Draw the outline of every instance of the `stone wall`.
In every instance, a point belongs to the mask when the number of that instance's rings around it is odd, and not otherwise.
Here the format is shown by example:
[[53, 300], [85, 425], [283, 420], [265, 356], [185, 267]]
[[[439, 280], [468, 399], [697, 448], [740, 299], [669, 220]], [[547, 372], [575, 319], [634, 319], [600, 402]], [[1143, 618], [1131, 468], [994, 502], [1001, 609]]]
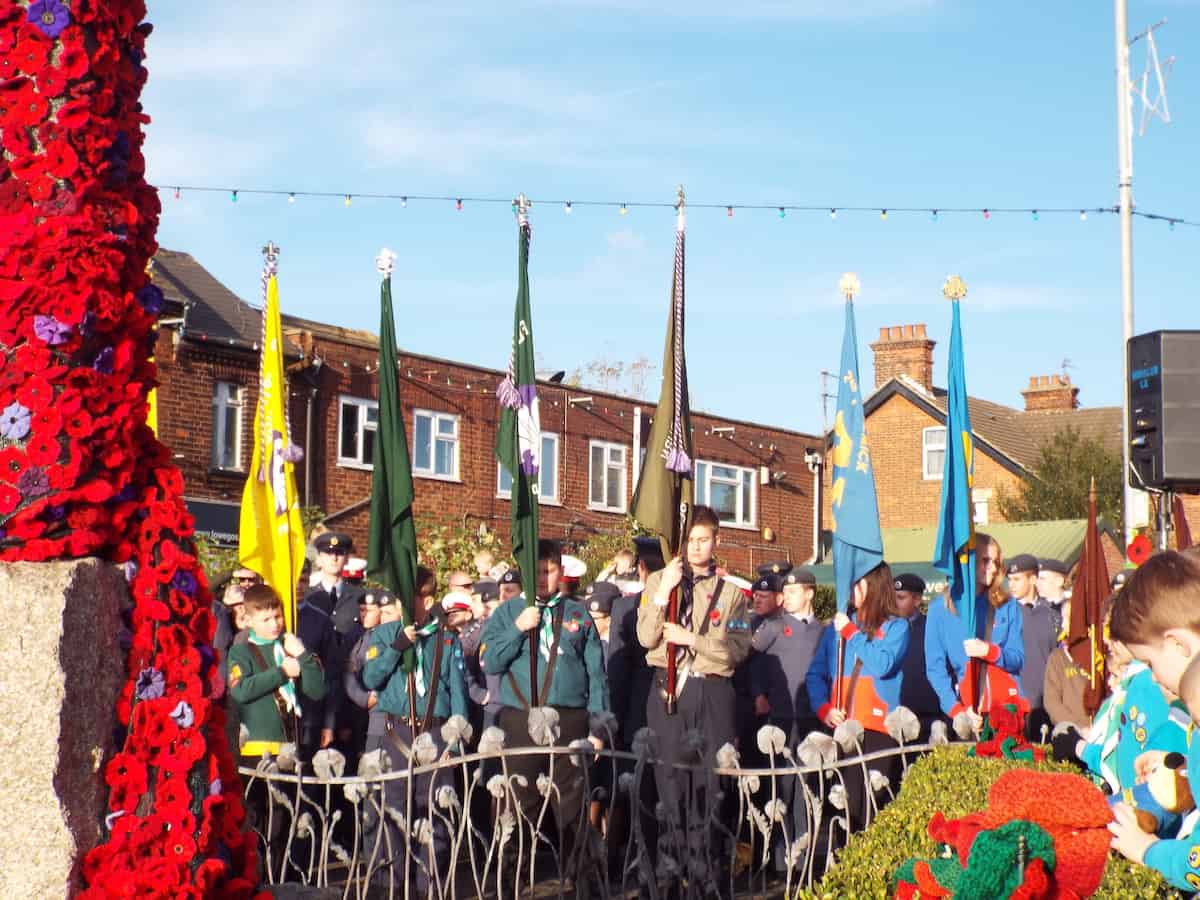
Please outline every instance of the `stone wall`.
[[105, 790], [100, 770], [111, 754], [115, 704], [123, 683], [123, 654], [118, 643], [121, 606], [128, 598], [125, 580], [115, 567], [94, 559], [61, 562], [1, 564], [0, 574], [0, 673], [0, 824], [0, 896], [6, 899], [68, 897], [79, 887], [78, 868], [83, 855], [97, 843], [104, 814]]

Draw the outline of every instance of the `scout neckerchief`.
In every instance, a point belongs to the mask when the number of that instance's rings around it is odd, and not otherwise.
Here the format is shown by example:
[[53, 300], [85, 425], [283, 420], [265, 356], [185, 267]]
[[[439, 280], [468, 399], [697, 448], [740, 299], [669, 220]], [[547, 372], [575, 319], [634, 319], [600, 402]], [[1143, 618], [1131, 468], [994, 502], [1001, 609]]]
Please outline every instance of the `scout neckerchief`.
[[[289, 677], [278, 689], [278, 693], [283, 699], [288, 711], [299, 716], [301, 712], [294, 685]], [[278, 666], [282, 664], [286, 657], [281, 640], [277, 639], [271, 640], [262, 640], [251, 634], [248, 639], [253, 646], [262, 647], [272, 646], [273, 652], [273, 659], [274, 665]]]
[[542, 604], [543, 611], [541, 617], [539, 644], [539, 651], [542, 658], [549, 662], [551, 658], [551, 654], [555, 645], [555, 611], [563, 599], [562, 594], [556, 594]]
[[424, 670], [424, 658], [426, 641], [421, 640], [437, 633], [439, 625], [437, 618], [432, 619], [416, 631], [414, 640], [416, 656], [415, 677], [416, 694], [420, 697], [424, 697], [427, 689]]

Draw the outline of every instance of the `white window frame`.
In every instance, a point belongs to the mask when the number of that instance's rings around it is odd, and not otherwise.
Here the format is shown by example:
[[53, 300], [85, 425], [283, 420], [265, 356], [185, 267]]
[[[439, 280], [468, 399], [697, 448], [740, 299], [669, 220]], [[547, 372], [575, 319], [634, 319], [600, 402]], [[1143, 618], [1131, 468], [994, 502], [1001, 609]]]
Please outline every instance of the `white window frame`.
[[[694, 480], [695, 502], [699, 505], [710, 505], [714, 466], [735, 470], [737, 474], [737, 502], [738, 508], [735, 519], [720, 518], [722, 527], [751, 530], [756, 530], [759, 477], [758, 468], [711, 460], [697, 460]], [[749, 510], [746, 509], [746, 500], [742, 489], [748, 482], [749, 488]], [[734, 484], [733, 480], [719, 477], [715, 480], [721, 484]]]
[[[243, 429], [245, 400], [245, 387], [239, 383], [216, 379], [212, 395], [212, 408], [221, 412], [215, 416], [216, 422], [211, 434], [210, 465], [212, 469], [220, 471], [243, 472], [242, 433]], [[234, 442], [234, 459], [232, 465], [222, 465], [216, 456], [225, 445], [226, 429], [226, 417], [223, 412], [230, 407], [236, 410], [236, 430]]]
[[[922, 429], [921, 453], [923, 481], [941, 481], [944, 475], [945, 457], [947, 448], [946, 437], [947, 429], [943, 426], [933, 426]], [[931, 474], [929, 451], [942, 451], [942, 470]], [[930, 445], [929, 438], [934, 432], [941, 432], [943, 440], [941, 446]]]
[[993, 496], [993, 490], [989, 488], [972, 488], [973, 520], [976, 526], [985, 526], [989, 524], [990, 512], [990, 502]]
[[[615, 513], [626, 513], [628, 505], [627, 497], [629, 460], [629, 446], [620, 443], [590, 439], [588, 447], [588, 510]], [[604, 478], [602, 495], [607, 498], [609, 486], [609, 471], [617, 465], [609, 461], [609, 453], [613, 450], [621, 450], [619, 506], [611, 506], [603, 502], [594, 502], [592, 497], [593, 453], [595, 448], [604, 448]]]
[[[542, 451], [539, 470], [539, 504], [562, 505], [559, 493], [560, 477], [559, 469], [560, 451], [560, 437], [558, 433], [541, 431]], [[497, 468], [496, 497], [502, 499], [511, 499], [511, 477], [509, 489], [504, 488], [502, 482], [506, 469], [497, 461]], [[544, 482], [540, 475], [551, 470], [554, 474], [554, 491], [550, 494], [545, 493], [543, 489]], [[546, 440], [553, 440], [553, 449], [550, 455], [546, 453]]]
[[[368, 430], [377, 432], [377, 421], [373, 424], [367, 422], [367, 410], [378, 410], [378, 402], [373, 400], [349, 395], [338, 395], [338, 421], [336, 438], [337, 444], [337, 465], [342, 467], [372, 470], [373, 464], [363, 460], [364, 434]], [[356, 455], [351, 457], [344, 456], [342, 452], [343, 418], [346, 406], [353, 406], [359, 410], [356, 437]]]
[[[412, 471], [414, 476], [436, 480], [460, 482], [461, 462], [461, 417], [456, 414], [424, 409], [414, 409], [413, 418], [412, 451]], [[418, 467], [416, 461], [418, 452], [417, 441], [417, 420], [423, 417], [430, 419], [430, 442], [428, 448], [430, 467]], [[437, 461], [437, 444], [439, 440], [453, 441], [452, 473], [440, 473], [436, 471]], [[454, 425], [454, 435], [449, 436], [442, 434], [439, 426], [442, 421], [451, 421]]]

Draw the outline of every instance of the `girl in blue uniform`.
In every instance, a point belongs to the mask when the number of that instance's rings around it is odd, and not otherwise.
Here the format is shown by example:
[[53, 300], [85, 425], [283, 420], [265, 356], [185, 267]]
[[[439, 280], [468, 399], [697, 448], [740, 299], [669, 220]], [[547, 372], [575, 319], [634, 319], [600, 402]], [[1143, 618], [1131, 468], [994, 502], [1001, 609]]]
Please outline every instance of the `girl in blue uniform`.
[[[903, 661], [908, 648], [909, 622], [897, 613], [893, 574], [888, 565], [882, 563], [854, 584], [850, 616], [839, 612], [831, 626], [825, 629], [806, 677], [806, 685], [812, 707], [825, 726], [832, 730], [848, 719], [855, 719], [864, 726], [863, 753], [869, 753], [895, 747], [896, 743], [887, 733], [884, 720], [890, 710], [899, 705]], [[847, 766], [842, 769], [852, 823], [856, 827], [866, 822], [871, 805], [864, 790], [862, 766]], [[898, 788], [898, 763], [888, 765], [885, 760], [875, 760], [870, 766], [881, 771], [891, 780], [894, 790]], [[842, 668], [835, 682], [839, 636], [844, 642]]]
[[[960, 713], [967, 712], [976, 731], [982, 727], [982, 717], [992, 709], [1014, 703], [1022, 713], [1028, 713], [1028, 702], [1022, 697], [1019, 677], [1024, 661], [1022, 618], [1017, 602], [1010, 599], [1001, 584], [1002, 556], [998, 542], [988, 534], [976, 533], [976, 631], [969, 635], [948, 593], [934, 600], [929, 607], [925, 638], [926, 672], [944, 713], [953, 719]], [[971, 659], [981, 660], [979, 666], [968, 665]], [[981, 672], [979, 684], [975, 679], [975, 671]]]

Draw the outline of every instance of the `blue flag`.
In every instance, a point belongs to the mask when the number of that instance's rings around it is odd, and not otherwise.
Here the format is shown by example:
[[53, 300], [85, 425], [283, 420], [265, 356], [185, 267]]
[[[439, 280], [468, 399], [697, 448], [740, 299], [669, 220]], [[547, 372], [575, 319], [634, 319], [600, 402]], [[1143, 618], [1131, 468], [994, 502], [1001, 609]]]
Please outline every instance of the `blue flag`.
[[855, 322], [852, 301], [847, 300], [844, 336], [839, 374], [839, 386], [834, 431], [831, 512], [833, 524], [833, 559], [838, 611], [847, 612], [854, 583], [883, 561], [883, 550], [873, 470], [866, 435], [859, 376]]
[[949, 358], [949, 372], [946, 438], [938, 535], [935, 546], [934, 567], [946, 574], [951, 599], [963, 622], [967, 634], [977, 637], [976, 596], [975, 536], [972, 495], [973, 475], [973, 439], [968, 407], [960, 319], [960, 302], [954, 299]]

